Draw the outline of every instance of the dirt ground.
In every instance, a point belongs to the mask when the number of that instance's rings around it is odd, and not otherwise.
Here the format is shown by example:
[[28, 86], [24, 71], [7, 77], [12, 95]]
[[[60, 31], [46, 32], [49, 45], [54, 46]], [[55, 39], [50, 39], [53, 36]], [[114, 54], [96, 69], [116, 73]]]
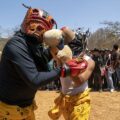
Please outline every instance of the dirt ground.
[[[96, 92], [92, 92], [90, 93], [91, 95], [91, 103], [92, 109], [91, 107], [90, 119], [88, 120], [120, 120], [120, 92], [115, 92], [111, 93], [109, 92], [100, 92], [102, 93]], [[36, 120], [50, 120], [50, 119], [47, 114], [47, 112], [51, 107], [53, 104], [54, 99], [58, 96], [59, 92], [58, 94], [56, 91], [38, 91], [36, 96], [36, 100], [38, 107], [38, 108], [35, 112], [36, 116]], [[58, 120], [65, 120], [62, 117]]]

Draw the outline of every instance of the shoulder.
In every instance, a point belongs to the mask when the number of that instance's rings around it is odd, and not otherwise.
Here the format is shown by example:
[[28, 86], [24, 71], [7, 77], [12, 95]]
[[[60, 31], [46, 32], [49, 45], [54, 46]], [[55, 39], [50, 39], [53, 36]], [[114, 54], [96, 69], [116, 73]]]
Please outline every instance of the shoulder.
[[11, 47], [16, 48], [20, 47], [18, 48], [23, 47], [27, 46], [26, 40], [27, 41], [25, 37], [25, 36], [20, 33], [17, 33], [19, 34], [15, 34], [12, 38], [9, 38], [11, 39], [7, 42], [6, 47], [12, 48]]
[[23, 54], [26, 52], [27, 52], [27, 45], [25, 41], [26, 40], [21, 37], [19, 37], [13, 36], [6, 44], [3, 50], [3, 55], [7, 56], [7, 57], [11, 58], [16, 55]]
[[84, 58], [87, 62], [88, 64], [88, 69], [92, 69], [90, 70], [94, 69], [95, 65], [95, 61], [90, 57], [91, 56], [85, 55]]

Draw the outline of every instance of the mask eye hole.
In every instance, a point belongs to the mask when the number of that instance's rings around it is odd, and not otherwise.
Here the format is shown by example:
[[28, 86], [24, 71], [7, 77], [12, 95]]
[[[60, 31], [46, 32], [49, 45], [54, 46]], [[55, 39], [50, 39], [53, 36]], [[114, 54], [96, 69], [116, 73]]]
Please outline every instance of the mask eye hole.
[[54, 24], [56, 22], [52, 19], [51, 18], [51, 23]]
[[45, 14], [43, 17], [44, 18], [46, 18]]
[[36, 29], [31, 29], [31, 31], [34, 31]]
[[37, 31], [41, 31], [42, 30], [40, 26], [38, 26], [37, 29]]

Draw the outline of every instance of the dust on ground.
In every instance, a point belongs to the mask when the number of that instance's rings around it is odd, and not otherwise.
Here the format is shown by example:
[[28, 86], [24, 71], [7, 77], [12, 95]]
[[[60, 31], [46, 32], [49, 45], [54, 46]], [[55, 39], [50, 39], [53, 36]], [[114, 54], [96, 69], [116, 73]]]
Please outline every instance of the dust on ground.
[[[92, 92], [90, 93], [91, 97], [91, 106], [92, 108], [91, 107], [90, 119], [88, 120], [120, 120], [120, 92], [114, 91], [116, 92], [110, 93], [112, 92]], [[36, 100], [38, 108], [35, 112], [36, 118], [36, 120], [52, 120], [48, 117], [47, 113], [48, 111], [54, 103], [54, 99], [59, 95], [59, 93], [55, 91], [38, 91], [36, 95]], [[64, 120], [62, 116], [59, 120]]]

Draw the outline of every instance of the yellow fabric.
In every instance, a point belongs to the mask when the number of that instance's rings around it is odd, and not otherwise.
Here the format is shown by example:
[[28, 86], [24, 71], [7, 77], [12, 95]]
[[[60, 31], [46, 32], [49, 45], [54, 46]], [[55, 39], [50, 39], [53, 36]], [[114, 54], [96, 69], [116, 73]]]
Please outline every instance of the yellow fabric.
[[18, 106], [14, 105], [9, 105], [5, 103], [0, 101], [0, 120], [35, 120], [34, 110], [38, 108], [37, 107], [35, 103], [34, 101], [33, 104], [27, 107], [22, 108]]
[[62, 113], [63, 117], [64, 115], [65, 120], [87, 120], [89, 119], [90, 107], [90, 97], [89, 95], [90, 89], [85, 90], [83, 93], [80, 93], [76, 95], [73, 96], [60, 94], [61, 95], [57, 97], [54, 102], [55, 102], [55, 106], [48, 112], [49, 117], [53, 120], [58, 120], [58, 119]]

